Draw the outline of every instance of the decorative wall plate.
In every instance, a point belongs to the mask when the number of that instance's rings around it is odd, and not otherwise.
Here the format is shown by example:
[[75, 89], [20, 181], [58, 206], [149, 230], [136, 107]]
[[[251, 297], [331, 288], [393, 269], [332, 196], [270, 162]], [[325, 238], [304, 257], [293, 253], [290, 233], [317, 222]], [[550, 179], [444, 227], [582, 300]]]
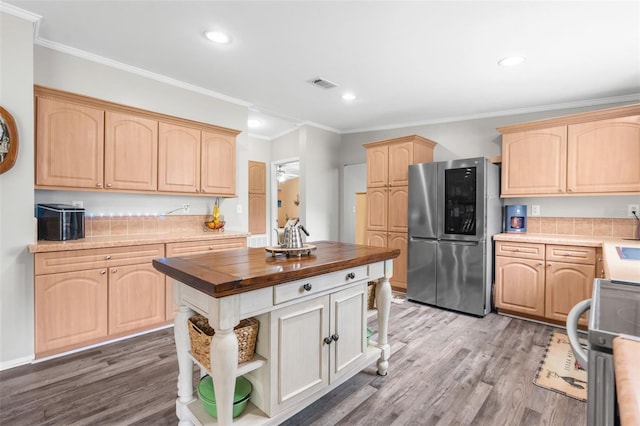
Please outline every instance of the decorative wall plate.
[[19, 143], [17, 128], [14, 119], [10, 113], [0, 106], [0, 175], [12, 168], [16, 161], [18, 151]]

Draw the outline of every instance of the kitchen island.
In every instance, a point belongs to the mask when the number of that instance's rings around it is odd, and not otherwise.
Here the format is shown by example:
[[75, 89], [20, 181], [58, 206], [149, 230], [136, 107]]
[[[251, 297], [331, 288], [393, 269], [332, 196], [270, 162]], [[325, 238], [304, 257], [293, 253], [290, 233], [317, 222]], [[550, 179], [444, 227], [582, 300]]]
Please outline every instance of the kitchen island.
[[[235, 378], [243, 374], [253, 385], [249, 408], [234, 421], [239, 424], [277, 424], [299, 411], [377, 360], [377, 373], [386, 376], [391, 349], [386, 338], [391, 298], [392, 259], [399, 255], [399, 250], [333, 242], [315, 242], [309, 256], [273, 256], [263, 248], [241, 249], [191, 256], [155, 259], [152, 266], [174, 279], [174, 301], [179, 306], [174, 328], [179, 367], [177, 413], [181, 424], [231, 424]], [[213, 377], [217, 406], [217, 420], [207, 415], [193, 393], [193, 364], [196, 360], [190, 355], [189, 319], [195, 312], [204, 315], [215, 332], [211, 340], [209, 365], [200, 365]], [[249, 316], [259, 320], [256, 352], [252, 360], [238, 364], [238, 340], [233, 328]], [[367, 289], [370, 281], [377, 281], [375, 288], [375, 301], [377, 309], [378, 342], [367, 342], [366, 324], [369, 315]]]

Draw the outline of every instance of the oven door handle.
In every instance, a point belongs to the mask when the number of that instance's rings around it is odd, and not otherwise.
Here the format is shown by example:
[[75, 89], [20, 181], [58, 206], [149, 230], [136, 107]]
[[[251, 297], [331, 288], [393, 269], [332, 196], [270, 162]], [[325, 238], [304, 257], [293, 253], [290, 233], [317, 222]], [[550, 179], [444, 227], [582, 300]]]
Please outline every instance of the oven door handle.
[[566, 324], [566, 329], [570, 345], [576, 359], [586, 371], [588, 367], [588, 353], [582, 348], [580, 344], [577, 329], [578, 331], [578, 321], [582, 314], [591, 309], [591, 298], [580, 302], [571, 309], [567, 317]]

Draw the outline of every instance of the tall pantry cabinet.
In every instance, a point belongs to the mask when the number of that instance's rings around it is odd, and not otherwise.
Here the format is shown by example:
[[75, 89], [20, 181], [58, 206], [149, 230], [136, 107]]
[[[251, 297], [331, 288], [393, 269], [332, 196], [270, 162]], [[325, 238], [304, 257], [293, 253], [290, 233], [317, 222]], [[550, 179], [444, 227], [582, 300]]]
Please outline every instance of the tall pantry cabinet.
[[367, 245], [400, 249], [401, 253], [393, 262], [393, 275], [391, 279], [392, 287], [397, 290], [406, 291], [407, 283], [408, 221], [408, 165], [433, 161], [433, 150], [436, 143], [425, 138], [413, 135], [382, 141], [365, 144], [367, 163], [367, 194], [366, 241]]

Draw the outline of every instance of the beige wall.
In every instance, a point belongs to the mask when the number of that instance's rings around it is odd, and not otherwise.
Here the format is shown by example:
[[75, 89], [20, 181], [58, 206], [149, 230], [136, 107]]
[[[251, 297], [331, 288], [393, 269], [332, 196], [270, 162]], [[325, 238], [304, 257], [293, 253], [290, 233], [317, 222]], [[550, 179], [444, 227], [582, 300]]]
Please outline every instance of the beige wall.
[[33, 23], [28, 19], [15, 16], [2, 11], [0, 15], [0, 104], [15, 118], [19, 140], [19, 148], [15, 165], [11, 169], [0, 175], [0, 370], [28, 362], [33, 359], [33, 260], [26, 247], [34, 241], [34, 196], [33, 192], [34, 180], [33, 76]]

